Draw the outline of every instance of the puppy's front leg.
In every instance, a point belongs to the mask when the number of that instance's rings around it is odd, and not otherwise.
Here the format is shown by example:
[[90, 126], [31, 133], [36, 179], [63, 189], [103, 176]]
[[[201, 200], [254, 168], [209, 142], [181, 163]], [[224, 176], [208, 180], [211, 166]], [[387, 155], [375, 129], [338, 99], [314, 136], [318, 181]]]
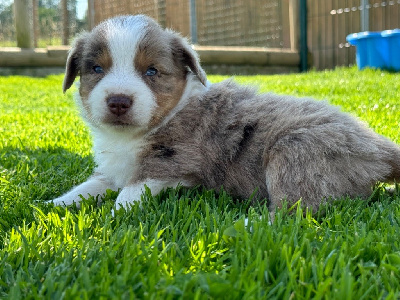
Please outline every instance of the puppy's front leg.
[[80, 195], [86, 198], [90, 195], [95, 197], [104, 193], [109, 189], [116, 190], [117, 188], [106, 178], [100, 174], [96, 174], [91, 177], [85, 182], [75, 187], [70, 191], [60, 197], [53, 200], [47, 201], [53, 203], [58, 206], [66, 206], [76, 203], [79, 208], [81, 199]]
[[116, 200], [116, 209], [119, 209], [120, 207], [129, 208], [128, 205], [132, 204], [136, 201], [141, 202], [141, 196], [145, 190], [145, 184], [151, 191], [151, 195], [156, 195], [164, 189], [169, 188], [176, 188], [178, 185], [189, 186], [189, 184], [182, 181], [168, 181], [160, 180], [150, 179], [145, 181], [136, 183], [123, 188]]

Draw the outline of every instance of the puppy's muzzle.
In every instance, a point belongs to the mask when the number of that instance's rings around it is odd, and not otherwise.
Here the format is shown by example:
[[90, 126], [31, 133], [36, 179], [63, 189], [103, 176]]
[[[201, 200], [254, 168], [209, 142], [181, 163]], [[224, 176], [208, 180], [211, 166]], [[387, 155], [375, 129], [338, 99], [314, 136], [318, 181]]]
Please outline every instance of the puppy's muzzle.
[[106, 100], [107, 105], [111, 113], [117, 116], [120, 116], [125, 114], [130, 108], [132, 106], [133, 100], [132, 98], [126, 95], [118, 94], [120, 95], [113, 95], [109, 96]]

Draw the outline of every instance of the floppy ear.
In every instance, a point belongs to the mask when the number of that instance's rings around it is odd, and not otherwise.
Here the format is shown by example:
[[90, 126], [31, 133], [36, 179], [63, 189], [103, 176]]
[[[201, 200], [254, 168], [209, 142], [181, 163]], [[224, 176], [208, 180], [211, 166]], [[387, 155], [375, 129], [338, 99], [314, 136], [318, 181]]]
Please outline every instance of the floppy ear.
[[198, 55], [192, 48], [189, 44], [186, 39], [173, 32], [174, 36], [172, 43], [172, 50], [175, 56], [179, 60], [193, 72], [199, 79], [202, 84], [206, 87], [207, 81], [207, 77], [205, 71], [202, 69]]
[[63, 83], [63, 92], [65, 93], [72, 85], [75, 79], [79, 72], [84, 44], [87, 33], [83, 33], [77, 38], [75, 40], [70, 51], [69, 52], [66, 64], [66, 68], [65, 75]]

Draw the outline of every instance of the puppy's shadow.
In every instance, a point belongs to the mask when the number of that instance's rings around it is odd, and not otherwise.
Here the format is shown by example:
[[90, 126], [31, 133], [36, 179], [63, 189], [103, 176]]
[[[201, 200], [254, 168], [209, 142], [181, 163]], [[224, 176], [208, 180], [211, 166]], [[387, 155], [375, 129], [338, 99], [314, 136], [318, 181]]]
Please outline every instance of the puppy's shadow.
[[22, 201], [30, 201], [51, 200], [66, 192], [75, 185], [85, 181], [91, 174], [95, 165], [92, 155], [83, 156], [67, 150], [63, 148], [56, 148], [44, 149], [40, 148], [34, 149], [22, 149], [10, 147], [0, 148], [0, 170], [2, 170], [2, 177], [5, 178], [6, 185], [3, 191], [4, 198], [3, 201], [13, 201], [17, 202]]

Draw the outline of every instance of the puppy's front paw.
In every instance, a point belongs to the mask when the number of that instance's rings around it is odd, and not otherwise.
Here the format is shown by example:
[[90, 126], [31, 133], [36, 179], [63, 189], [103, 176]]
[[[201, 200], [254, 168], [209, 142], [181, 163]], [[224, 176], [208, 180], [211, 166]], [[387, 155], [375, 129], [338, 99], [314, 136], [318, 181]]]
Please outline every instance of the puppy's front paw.
[[122, 189], [116, 200], [115, 205], [117, 210], [122, 207], [125, 209], [128, 209], [130, 204], [131, 205], [135, 202], [140, 202], [141, 200], [142, 189], [132, 186], [128, 187], [126, 187]]
[[67, 195], [65, 195], [55, 199], [47, 201], [47, 203], [52, 203], [56, 206], [61, 206], [65, 207], [74, 204], [72, 203], [76, 203], [76, 205], [79, 209], [81, 199], [76, 199], [75, 197], [71, 197]]

